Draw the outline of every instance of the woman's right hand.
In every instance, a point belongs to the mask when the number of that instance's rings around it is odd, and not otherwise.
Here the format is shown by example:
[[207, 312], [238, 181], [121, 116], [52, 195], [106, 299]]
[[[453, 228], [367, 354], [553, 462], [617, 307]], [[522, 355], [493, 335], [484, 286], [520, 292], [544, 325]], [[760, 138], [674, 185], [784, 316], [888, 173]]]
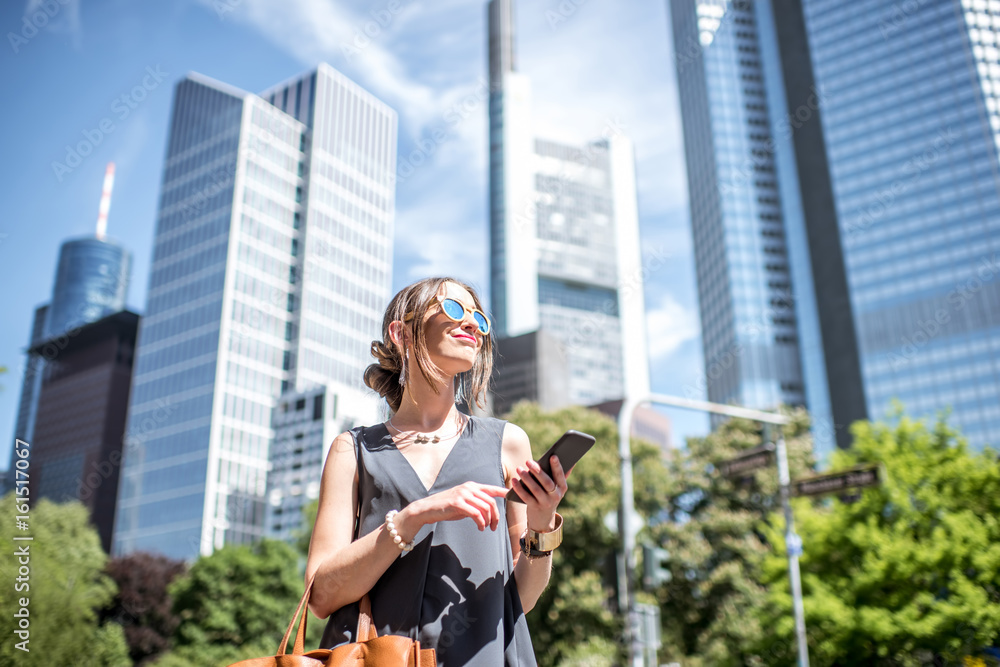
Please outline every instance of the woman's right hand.
[[472, 518], [482, 532], [487, 527], [495, 531], [500, 521], [500, 511], [494, 499], [506, 495], [509, 491], [503, 487], [473, 482], [467, 482], [460, 485], [415, 501], [411, 503], [398, 513], [395, 523], [405, 541], [411, 541], [422, 525], [444, 521], [450, 521]]

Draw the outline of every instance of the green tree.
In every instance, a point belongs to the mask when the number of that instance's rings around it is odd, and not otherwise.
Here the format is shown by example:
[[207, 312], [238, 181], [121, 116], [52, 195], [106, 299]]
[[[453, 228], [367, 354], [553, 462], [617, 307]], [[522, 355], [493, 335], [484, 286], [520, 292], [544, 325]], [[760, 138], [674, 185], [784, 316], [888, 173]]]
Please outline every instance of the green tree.
[[102, 620], [111, 619], [123, 627], [131, 659], [137, 665], [142, 665], [154, 659], [169, 648], [172, 636], [179, 623], [179, 619], [172, 611], [172, 600], [167, 593], [167, 587], [185, 568], [184, 562], [149, 553], [137, 552], [126, 556], [110, 559], [105, 570], [117, 584], [118, 592], [108, 606], [102, 612]]
[[317, 498], [302, 507], [302, 527], [298, 532], [295, 544], [298, 551], [304, 556], [308, 556], [309, 547], [313, 530], [318, 512], [318, 506], [319, 502]]
[[[1000, 464], [995, 451], [970, 452], [962, 438], [941, 420], [933, 429], [897, 414], [898, 426], [865, 422], [853, 425], [853, 448], [833, 454], [832, 467], [837, 470], [861, 463], [882, 462], [886, 473], [883, 486], [863, 491], [860, 500], [846, 504], [835, 498], [795, 501], [796, 527], [803, 540], [804, 554], [801, 560], [805, 609], [812, 663], [818, 667], [848, 664], [903, 666], [930, 664], [956, 664], [979, 649], [1000, 643]], [[779, 550], [766, 558], [763, 581], [770, 586], [769, 604], [762, 621], [770, 628], [773, 640], [761, 649], [768, 652], [767, 665], [794, 664], [793, 626], [783, 552]], [[782, 521], [775, 517], [766, 533], [773, 542], [782, 546]]]
[[[178, 665], [226, 665], [245, 658], [274, 654], [302, 594], [303, 580], [299, 555], [294, 548], [283, 542], [265, 539], [251, 546], [243, 545], [227, 546], [194, 562], [187, 572], [166, 589], [173, 599], [173, 611], [181, 620], [174, 634], [173, 649], [154, 664], [160, 667]], [[314, 617], [307, 636], [306, 650], [317, 648], [322, 630], [320, 623]]]
[[[108, 557], [103, 552], [97, 532], [89, 523], [88, 510], [80, 503], [55, 504], [45, 499], [35, 502], [28, 515], [28, 530], [19, 530], [14, 520], [18, 514], [12, 492], [0, 500], [0, 515], [6, 517], [1, 530], [5, 550], [27, 549], [27, 555], [11, 556], [10, 552], [0, 559], [0, 578], [9, 588], [0, 598], [0, 634], [5, 638], [0, 644], [0, 665], [31, 665], [130, 666], [131, 662], [121, 627], [114, 623], [98, 624], [98, 611], [110, 601], [116, 590], [113, 580], [103, 572]], [[23, 640], [14, 633], [21, 628], [15, 613], [27, 608], [28, 653], [16, 648], [15, 644]], [[32, 537], [30, 541], [14, 541], [13, 537]], [[19, 604], [22, 599], [28, 600], [26, 606]]]
[[[570, 490], [560, 505], [560, 513], [564, 518], [564, 541], [554, 553], [550, 584], [527, 617], [539, 664], [543, 667], [556, 666], [596, 667], [613, 664], [622, 657], [622, 623], [615, 604], [615, 554], [620, 545], [618, 537], [605, 526], [605, 516], [618, 510], [620, 494], [620, 483], [617, 427], [614, 421], [599, 412], [578, 407], [549, 412], [541, 410], [537, 404], [520, 403], [506, 418], [524, 429], [530, 438], [534, 456], [538, 457], [569, 428], [595, 435], [596, 445], [575, 467], [569, 480]], [[669, 483], [661, 452], [656, 446], [642, 440], [633, 440], [632, 448], [637, 510], [647, 518], [655, 510]]]
[[[761, 423], [734, 418], [703, 438], [690, 438], [685, 449], [677, 451], [668, 463], [668, 488], [648, 510], [652, 512], [657, 503], [662, 509], [649, 531], [654, 544], [669, 551], [670, 580], [654, 592], [661, 609], [664, 661], [679, 661], [686, 665], [742, 665], [754, 662], [753, 648], [771, 631], [759, 618], [768, 593], [761, 583], [761, 565], [772, 546], [758, 527], [780, 504], [778, 480], [774, 465], [754, 471], [739, 479], [730, 480], [719, 474], [718, 465], [766, 442]], [[813, 466], [807, 416], [802, 410], [791, 413], [794, 422], [783, 429], [792, 476], [804, 476]], [[778, 434], [773, 430], [768, 440]]]

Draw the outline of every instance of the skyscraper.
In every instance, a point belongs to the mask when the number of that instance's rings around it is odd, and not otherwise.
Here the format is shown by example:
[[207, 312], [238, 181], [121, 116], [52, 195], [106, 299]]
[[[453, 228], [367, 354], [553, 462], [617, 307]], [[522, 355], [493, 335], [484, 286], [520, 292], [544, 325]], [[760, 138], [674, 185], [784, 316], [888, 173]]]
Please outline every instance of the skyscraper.
[[[125, 309], [131, 266], [131, 253], [115, 242], [106, 238], [107, 220], [116, 166], [107, 164], [95, 236], [66, 240], [61, 246], [50, 301], [35, 310], [28, 349], [38, 348], [37, 352], [27, 355], [17, 416], [14, 437], [31, 443], [34, 439], [39, 397], [46, 362], [55, 362], [70, 340], [77, 335], [82, 327]], [[53, 341], [52, 345], [41, 347], [42, 342]]]
[[[884, 417], [898, 398], [909, 415], [925, 417], [950, 408], [952, 421], [977, 445], [1000, 440], [1000, 268], [997, 264], [1000, 199], [997, 152], [1000, 115], [993, 80], [1000, 81], [996, 50], [998, 17], [981, 4], [938, 1], [900, 5], [887, 0], [860, 5], [841, 0], [673, 0], [671, 5], [678, 79], [681, 92], [710, 393], [712, 386], [709, 328], [730, 328], [713, 320], [713, 271], [722, 271], [735, 293], [748, 293], [755, 281], [738, 271], [752, 251], [700, 237], [723, 219], [729, 197], [740, 188], [756, 197], [744, 201], [743, 214], [774, 213], [780, 220], [791, 299], [786, 299], [798, 350], [804, 402], [842, 447], [851, 441], [846, 427], [855, 419]], [[759, 292], [753, 299], [762, 310], [775, 296]], [[755, 261], [760, 264], [772, 243], [765, 239]], [[745, 347], [726, 347], [741, 361]]]
[[[781, 405], [808, 405], [814, 420], [814, 439], [821, 454], [850, 441], [847, 429], [837, 427], [865, 417], [863, 390], [834, 214], [815, 89], [798, 81], [784, 81], [781, 68], [787, 54], [779, 54], [773, 37], [775, 20], [769, 2], [711, 0], [672, 0], [671, 12], [688, 170], [689, 191], [709, 400], [771, 410]], [[806, 111], [806, 118], [787, 114], [786, 108]], [[798, 169], [801, 160], [810, 160], [808, 171]]]
[[30, 444], [30, 475], [32, 502], [45, 498], [57, 502], [78, 500], [87, 507], [105, 550], [110, 549], [132, 371], [139, 315], [128, 311], [121, 311], [73, 329], [73, 335], [42, 340], [28, 349], [29, 356], [46, 358], [36, 402], [34, 431]]
[[275, 433], [269, 457], [270, 461], [267, 488], [266, 535], [270, 538], [292, 542], [300, 536], [302, 530], [312, 528], [303, 525], [304, 507], [318, 498], [323, 467], [331, 445], [337, 435], [358, 425], [378, 421], [378, 406], [368, 391], [363, 392], [340, 387], [335, 393], [323, 385], [300, 392], [288, 392], [281, 397], [272, 415], [272, 423]]
[[490, 98], [490, 210], [491, 303], [498, 337], [517, 336], [541, 329], [559, 340], [565, 348], [569, 376], [568, 403], [587, 404], [649, 393], [648, 365], [633, 152], [631, 143], [610, 123], [601, 138], [575, 145], [535, 137], [532, 129], [529, 79], [516, 71], [512, 0], [491, 0], [488, 7]]
[[269, 449], [273, 437], [272, 412], [281, 394], [329, 384], [359, 389], [371, 341], [380, 331], [381, 311], [390, 296], [397, 116], [393, 110], [328, 65], [322, 64], [314, 71], [256, 96], [197, 74], [190, 74], [176, 86], [146, 310], [140, 333], [114, 542], [115, 554], [144, 550], [190, 559], [226, 544], [252, 542], [264, 534], [266, 477]]
[[798, 8], [799, 20], [776, 34], [778, 43], [796, 41], [807, 47], [817, 87], [822, 91], [822, 120], [856, 326], [868, 408], [873, 417], [883, 417], [897, 398], [910, 415], [929, 416], [950, 407], [949, 423], [960, 428], [973, 445], [1000, 444], [1000, 163], [997, 149], [1000, 144], [1000, 11], [994, 2], [930, 0], [910, 4], [881, 0], [860, 4], [842, 0], [774, 0], [776, 15]]

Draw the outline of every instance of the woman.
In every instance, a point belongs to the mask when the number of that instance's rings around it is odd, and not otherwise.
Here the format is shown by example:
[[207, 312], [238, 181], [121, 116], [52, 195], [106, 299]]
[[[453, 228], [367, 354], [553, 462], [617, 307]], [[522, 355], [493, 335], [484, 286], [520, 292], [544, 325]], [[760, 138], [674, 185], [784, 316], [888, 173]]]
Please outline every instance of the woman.
[[[478, 404], [492, 369], [491, 326], [473, 289], [454, 279], [430, 277], [401, 290], [391, 301], [383, 319], [383, 340], [372, 342], [372, 355], [379, 360], [365, 371], [365, 383], [385, 398], [394, 414], [385, 423], [344, 432], [334, 440], [323, 473], [318, 510], [306, 568], [306, 580], [316, 574], [309, 608], [318, 618], [329, 618], [321, 646], [330, 647], [355, 640], [359, 601], [367, 592], [377, 633], [409, 636], [436, 650], [440, 667], [536, 664], [524, 615], [533, 607], [549, 580], [552, 550], [561, 538], [561, 519], [555, 511], [567, 489], [566, 474], [553, 456], [551, 477], [532, 458], [528, 437], [521, 428], [500, 420], [471, 417], [456, 409], [456, 393], [462, 374], [469, 377], [463, 395]], [[513, 488], [525, 503], [506, 502], [507, 489]], [[354, 540], [355, 517], [360, 530]]]

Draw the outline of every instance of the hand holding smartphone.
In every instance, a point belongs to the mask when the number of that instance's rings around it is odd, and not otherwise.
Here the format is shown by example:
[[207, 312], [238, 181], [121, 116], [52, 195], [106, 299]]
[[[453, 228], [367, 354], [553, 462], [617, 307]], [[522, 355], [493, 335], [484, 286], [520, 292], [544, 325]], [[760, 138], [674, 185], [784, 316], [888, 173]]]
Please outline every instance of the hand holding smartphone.
[[[536, 462], [547, 475], [552, 476], [550, 457], [554, 455], [558, 457], [562, 468], [567, 472], [588, 452], [595, 442], [595, 438], [588, 434], [573, 430], [567, 430]], [[523, 503], [524, 502], [513, 488], [508, 491], [506, 497], [507, 501]]]

